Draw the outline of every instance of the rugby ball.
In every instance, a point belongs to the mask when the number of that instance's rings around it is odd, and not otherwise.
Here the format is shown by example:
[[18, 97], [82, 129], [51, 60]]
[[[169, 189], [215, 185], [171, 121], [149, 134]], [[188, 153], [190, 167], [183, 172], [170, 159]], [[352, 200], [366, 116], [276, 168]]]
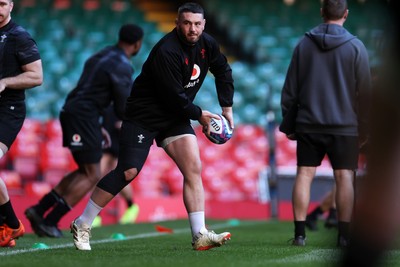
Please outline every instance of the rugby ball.
[[231, 139], [233, 133], [233, 129], [230, 127], [229, 123], [225, 117], [221, 115], [217, 115], [221, 118], [219, 120], [217, 119], [211, 118], [209, 127], [210, 129], [210, 134], [205, 133], [206, 137], [212, 142], [216, 144], [223, 144], [227, 142], [227, 141]]

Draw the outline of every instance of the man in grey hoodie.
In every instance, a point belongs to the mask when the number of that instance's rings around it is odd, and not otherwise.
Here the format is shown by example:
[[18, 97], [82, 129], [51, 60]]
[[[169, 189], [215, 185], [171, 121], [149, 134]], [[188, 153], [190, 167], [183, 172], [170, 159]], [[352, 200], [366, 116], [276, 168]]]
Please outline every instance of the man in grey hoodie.
[[338, 215], [338, 246], [345, 247], [349, 245], [349, 227], [353, 211], [354, 197], [354, 188], [353, 183], [358, 163], [359, 145], [366, 140], [366, 126], [369, 93], [371, 89], [371, 81], [367, 50], [361, 41], [347, 31], [343, 26], [349, 14], [346, 0], [323, 0], [321, 11], [323, 23], [306, 33], [294, 50], [282, 92], [281, 103], [283, 118], [280, 130], [285, 133], [289, 139], [297, 140], [297, 172], [292, 194], [292, 198], [295, 232], [292, 244], [298, 246], [304, 246], [306, 238], [305, 229], [305, 223], [310, 197], [310, 187], [316, 171], [325, 155], [330, 159], [337, 188], [336, 199]]

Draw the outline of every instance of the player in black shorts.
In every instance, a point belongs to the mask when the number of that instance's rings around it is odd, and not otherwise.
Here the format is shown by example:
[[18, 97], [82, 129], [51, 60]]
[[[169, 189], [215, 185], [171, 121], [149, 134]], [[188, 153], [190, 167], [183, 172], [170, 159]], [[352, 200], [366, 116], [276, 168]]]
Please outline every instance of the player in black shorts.
[[[35, 42], [26, 30], [11, 20], [11, 12], [13, 8], [13, 1], [9, 0], [0, 0], [0, 158], [4, 156], [15, 140], [22, 126], [26, 116], [25, 97], [25, 90], [42, 84], [43, 77], [42, 64], [39, 52]], [[23, 235], [25, 231], [23, 224], [19, 221], [14, 212], [4, 181], [0, 178], [0, 247], [12, 247], [16, 245], [15, 239]]]
[[[143, 31], [139, 26], [132, 24], [127, 24], [120, 27], [118, 43], [107, 47], [90, 57], [85, 63], [83, 71], [76, 87], [68, 95], [60, 114], [60, 118], [63, 134], [63, 145], [69, 148], [77, 165], [78, 169], [68, 174], [47, 194], [41, 199], [38, 204], [27, 209], [25, 213], [31, 224], [33, 230], [38, 236], [62, 237], [62, 233], [57, 225], [61, 218], [75, 206], [95, 185], [101, 177], [100, 166], [100, 160], [102, 156], [102, 148], [110, 146], [110, 138], [108, 132], [101, 126], [101, 118], [105, 109], [113, 103], [116, 114], [121, 120], [124, 112], [126, 100], [130, 92], [134, 71], [131, 65], [130, 58], [138, 53], [141, 47], [143, 35]], [[42, 216], [49, 210], [45, 217]]]
[[368, 102], [371, 86], [371, 81], [367, 50], [362, 42], [343, 27], [349, 13], [346, 0], [323, 0], [321, 12], [324, 22], [305, 34], [296, 47], [289, 67], [283, 89], [281, 102], [283, 117], [281, 129], [291, 139], [297, 139], [297, 173], [292, 196], [295, 231], [292, 244], [298, 246], [304, 246], [306, 238], [305, 229], [306, 219], [310, 196], [310, 187], [316, 172], [316, 167], [320, 165], [323, 158], [327, 154], [332, 166], [336, 184], [336, 201], [338, 217], [338, 235], [337, 246], [344, 247], [349, 244], [349, 228], [352, 216], [354, 197], [354, 189], [353, 184], [358, 162], [359, 144], [365, 141], [367, 130], [367, 116]]
[[215, 39], [203, 31], [205, 26], [204, 11], [200, 5], [193, 3], [188, 3], [181, 6], [178, 10], [175, 29], [163, 37], [153, 48], [143, 67], [139, 76], [135, 79], [130, 96], [127, 101], [127, 106], [120, 136], [120, 150], [117, 167], [98, 183], [82, 215], [72, 222], [71, 227], [76, 248], [80, 250], [91, 250], [89, 239], [92, 222], [96, 216], [113, 198], [119, 192], [137, 176], [144, 164], [154, 140], [162, 147], [178, 166], [184, 178], [183, 200], [188, 214], [192, 235], [192, 248], [198, 250], [205, 250], [222, 245], [232, 235], [227, 232], [217, 234], [205, 228], [205, 206], [204, 193], [201, 176], [201, 163], [198, 143], [193, 129], [190, 120], [198, 120], [205, 131], [209, 131], [208, 126], [211, 118], [218, 118], [218, 115], [202, 109], [193, 103], [195, 97], [209, 71], [214, 74], [219, 103], [222, 109], [222, 113], [233, 127], [233, 113], [232, 109], [234, 88], [231, 69], [226, 58], [221, 52]]

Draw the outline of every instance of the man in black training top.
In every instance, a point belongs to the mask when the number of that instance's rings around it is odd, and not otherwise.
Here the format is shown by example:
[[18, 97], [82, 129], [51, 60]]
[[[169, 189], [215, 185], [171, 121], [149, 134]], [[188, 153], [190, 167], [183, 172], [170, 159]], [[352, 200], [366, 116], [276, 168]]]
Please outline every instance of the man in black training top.
[[[122, 119], [126, 101], [129, 95], [134, 71], [131, 65], [130, 58], [138, 53], [141, 47], [143, 35], [143, 31], [139, 26], [132, 24], [127, 24], [120, 27], [118, 44], [107, 47], [95, 54], [86, 61], [82, 74], [75, 89], [69, 93], [60, 114], [60, 118], [63, 134], [63, 145], [69, 148], [77, 165], [78, 169], [68, 174], [47, 194], [41, 199], [38, 204], [27, 209], [25, 213], [31, 224], [33, 230], [38, 236], [62, 237], [62, 233], [57, 225], [61, 218], [68, 212], [94, 187], [101, 177], [100, 162], [103, 147], [110, 147], [110, 137], [108, 133], [102, 126], [101, 118], [105, 109], [113, 103], [117, 116]], [[50, 210], [44, 219], [43, 215]]]
[[154, 140], [162, 147], [178, 166], [184, 178], [183, 200], [188, 214], [192, 235], [192, 247], [196, 250], [205, 250], [221, 245], [232, 236], [229, 232], [217, 234], [205, 228], [205, 206], [204, 193], [201, 176], [201, 162], [197, 140], [190, 120], [197, 120], [203, 127], [203, 131], [208, 131], [209, 124], [211, 119], [219, 116], [203, 109], [192, 103], [209, 70], [214, 74], [219, 103], [222, 109], [222, 113], [233, 127], [233, 113], [232, 109], [234, 88], [231, 69], [225, 56], [221, 53], [217, 42], [209, 35], [203, 32], [205, 26], [204, 11], [200, 5], [193, 3], [187, 3], [178, 8], [178, 16], [176, 20], [176, 28], [166, 35], [155, 45], [143, 67], [141, 73], [134, 82], [130, 96], [127, 101], [125, 116], [122, 126], [120, 138], [120, 150], [117, 167], [102, 179], [97, 185], [82, 215], [71, 223], [75, 247], [80, 250], [91, 250], [89, 241], [91, 226], [94, 218], [113, 198], [116, 194], [137, 176], [144, 164]]

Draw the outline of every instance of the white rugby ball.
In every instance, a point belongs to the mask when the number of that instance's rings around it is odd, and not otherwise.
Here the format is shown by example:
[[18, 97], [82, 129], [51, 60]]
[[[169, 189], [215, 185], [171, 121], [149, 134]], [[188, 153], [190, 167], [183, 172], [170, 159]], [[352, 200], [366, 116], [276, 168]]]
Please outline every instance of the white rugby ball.
[[209, 127], [210, 129], [210, 134], [205, 134], [208, 139], [212, 142], [216, 144], [223, 144], [227, 142], [227, 141], [231, 139], [233, 133], [233, 129], [230, 127], [229, 123], [225, 117], [219, 114], [220, 120], [212, 118], [211, 119]]

